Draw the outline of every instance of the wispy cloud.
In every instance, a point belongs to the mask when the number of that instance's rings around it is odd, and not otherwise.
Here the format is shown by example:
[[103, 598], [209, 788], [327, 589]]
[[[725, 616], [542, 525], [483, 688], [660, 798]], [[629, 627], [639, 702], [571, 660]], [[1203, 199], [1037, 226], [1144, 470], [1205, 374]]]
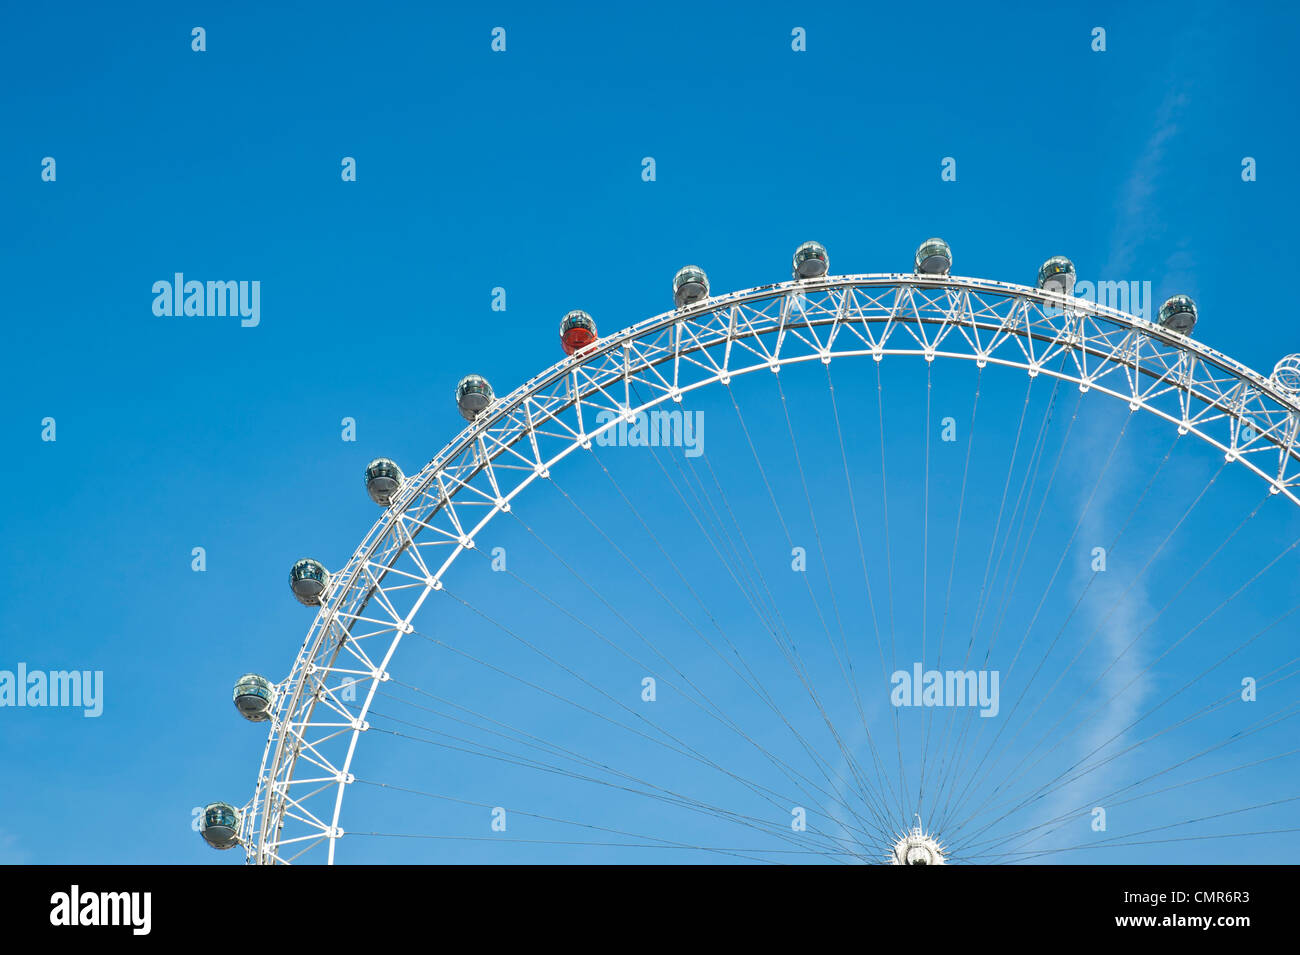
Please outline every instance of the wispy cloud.
[[[1148, 242], [1166, 239], [1160, 223], [1158, 194], [1161, 175], [1171, 146], [1177, 135], [1190, 97], [1182, 88], [1172, 88], [1155, 113], [1151, 132], [1117, 198], [1116, 217], [1109, 254], [1102, 272], [1102, 277], [1113, 280], [1130, 276], [1140, 259], [1140, 251]], [[1170, 248], [1165, 263], [1179, 259], [1183, 270], [1190, 272], [1192, 264], [1184, 242], [1179, 241]]]
[[[1075, 673], [1087, 686], [1101, 678], [1064, 725], [1071, 728], [1086, 717], [1086, 721], [1072, 737], [1072, 752], [1064, 765], [1082, 764], [1069, 775], [1073, 776], [1123, 749], [1128, 740], [1127, 726], [1140, 716], [1150, 693], [1150, 676], [1140, 676], [1147, 660], [1140, 642], [1127, 649], [1152, 615], [1150, 596], [1144, 583], [1134, 584], [1131, 576], [1108, 569], [1094, 575], [1091, 563], [1082, 563], [1074, 578], [1072, 592], [1077, 593], [1088, 587], [1088, 594], [1075, 621], [1076, 642], [1092, 640]], [[1124, 465], [1120, 450], [1089, 508], [1083, 513], [1078, 537], [1080, 554], [1091, 554], [1093, 547], [1110, 547], [1118, 521], [1125, 517], [1127, 497], [1118, 492], [1141, 482], [1140, 476]], [[1116, 781], [1118, 761], [1089, 772], [1057, 792], [1044, 812], [1044, 821], [1081, 810], [1077, 822], [1067, 824], [1068, 838], [1052, 837], [1044, 845], [1078, 844], [1089, 830], [1090, 811], [1102, 796], [1120, 787]]]
[[[1089, 564], [1083, 563], [1076, 574], [1074, 594], [1087, 585], [1090, 592], [1074, 622], [1078, 640], [1093, 640], [1082, 662], [1088, 684], [1104, 671], [1104, 676], [1079, 708], [1079, 717], [1120, 693], [1073, 736], [1073, 754], [1066, 765], [1083, 760], [1088, 766], [1123, 748], [1129, 735], [1123, 731], [1140, 713], [1149, 693], [1149, 678], [1137, 678], [1144, 668], [1141, 643], [1124, 652], [1152, 612], [1147, 584], [1107, 571], [1094, 576]], [[1140, 265], [1150, 266], [1152, 257], [1144, 254], [1151, 242], [1163, 243], [1161, 286], [1194, 292], [1195, 261], [1184, 240], [1170, 241], [1162, 224], [1169, 197], [1162, 189], [1162, 173], [1177, 138], [1190, 98], [1183, 83], [1172, 79], [1170, 88], [1154, 114], [1152, 128], [1118, 196], [1110, 250], [1100, 277], [1110, 280], [1134, 279]], [[1125, 501], [1117, 499], [1117, 489], [1142, 484], [1122, 443], [1091, 504], [1082, 496], [1078, 503], [1080, 553], [1089, 553], [1094, 546], [1109, 546], [1114, 533], [1117, 510], [1126, 512]], [[1107, 764], [1058, 791], [1043, 810], [1043, 820], [1067, 814], [1117, 788], [1115, 764]], [[1087, 416], [1079, 439], [1097, 460], [1102, 460], [1114, 438], [1113, 418]], [[1087, 830], [1088, 814], [1081, 814], [1077, 823], [1066, 824], [1072, 838], [1048, 837], [1042, 845], [1076, 844]]]
[[0, 830], [0, 865], [22, 865], [29, 864], [33, 859], [32, 854], [21, 846], [16, 836], [5, 830]]

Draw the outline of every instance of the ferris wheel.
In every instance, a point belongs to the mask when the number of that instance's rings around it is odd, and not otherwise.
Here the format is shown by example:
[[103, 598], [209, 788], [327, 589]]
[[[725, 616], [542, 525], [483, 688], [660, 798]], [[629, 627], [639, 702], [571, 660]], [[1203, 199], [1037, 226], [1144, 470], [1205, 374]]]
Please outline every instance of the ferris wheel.
[[[715, 296], [703, 269], [687, 265], [672, 280], [673, 309], [603, 337], [587, 311], [569, 310], [559, 326], [564, 358], [502, 396], [478, 373], [462, 378], [454, 394], [465, 428], [413, 475], [383, 457], [365, 467], [365, 488], [381, 514], [341, 568], [304, 558], [290, 570], [291, 593], [316, 615], [285, 679], [246, 673], [233, 688], [239, 714], [270, 729], [251, 800], [206, 806], [200, 832], [214, 848], [242, 847], [250, 864], [347, 861], [354, 845], [411, 844], [407, 854], [496, 842], [577, 859], [586, 851], [669, 853], [675, 859], [923, 864], [1030, 862], [1140, 846], [1153, 857], [1180, 840], [1291, 838], [1283, 816], [1299, 798], [1264, 790], [1286, 777], [1288, 719], [1300, 711], [1286, 636], [1298, 599], [1293, 586], [1300, 498], [1300, 355], [1285, 357], [1267, 377], [1193, 339], [1198, 307], [1186, 294], [1168, 298], [1153, 322], [1075, 295], [1075, 265], [1059, 255], [1042, 264], [1034, 287], [952, 275], [949, 245], [930, 238], [904, 273], [831, 275], [825, 247], [806, 241], [794, 252], [792, 280]], [[996, 393], [1014, 387], [983, 445], [978, 424]], [[1091, 420], [1116, 424], [1089, 452], [1072, 451]], [[709, 414], [710, 452], [690, 444], [696, 406]], [[1249, 704], [1221, 664], [1248, 658]], [[1105, 563], [1135, 537], [1145, 542], [1120, 572]], [[893, 406], [889, 366], [905, 367], [906, 394]], [[1127, 619], [1135, 587], [1160, 607]], [[1121, 474], [1123, 454], [1152, 456], [1139, 475]], [[906, 440], [890, 429], [903, 418], [922, 425]], [[962, 392], [970, 412], [938, 414]], [[510, 534], [511, 564], [490, 545]], [[453, 811], [483, 823], [471, 831], [446, 815]], [[822, 403], [813, 416], [802, 399], [816, 387]], [[888, 455], [910, 439], [907, 464]], [[1269, 531], [1241, 550], [1249, 527]]]

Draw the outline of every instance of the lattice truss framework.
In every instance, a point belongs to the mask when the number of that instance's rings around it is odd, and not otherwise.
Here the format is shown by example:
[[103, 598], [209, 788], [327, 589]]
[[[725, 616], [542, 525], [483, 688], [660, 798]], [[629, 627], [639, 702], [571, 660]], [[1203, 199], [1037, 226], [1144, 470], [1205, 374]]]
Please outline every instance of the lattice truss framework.
[[416, 614], [452, 564], [497, 514], [510, 509], [513, 498], [571, 453], [644, 410], [737, 375], [841, 356], [960, 358], [1053, 376], [1113, 396], [1195, 435], [1260, 476], [1272, 489], [1300, 505], [1299, 401], [1296, 394], [1223, 354], [1130, 314], [1050, 292], [982, 279], [881, 274], [833, 277], [760, 287], [714, 298], [645, 320], [565, 359], [500, 398], [404, 484], [342, 569], [335, 573], [288, 677], [278, 686], [270, 733], [253, 799], [241, 815], [241, 836], [249, 863], [290, 863], [323, 849], [333, 863], [341, 809], [358, 740], [368, 728], [367, 713], [402, 636], [411, 632]]

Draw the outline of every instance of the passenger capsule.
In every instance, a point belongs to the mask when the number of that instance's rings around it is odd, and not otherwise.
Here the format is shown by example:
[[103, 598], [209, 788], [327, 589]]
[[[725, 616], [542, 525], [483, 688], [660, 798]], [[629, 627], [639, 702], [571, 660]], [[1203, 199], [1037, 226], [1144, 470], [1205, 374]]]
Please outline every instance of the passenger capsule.
[[386, 458], [376, 458], [367, 465], [365, 472], [365, 483], [368, 494], [377, 505], [387, 507], [403, 482], [404, 477], [402, 472], [395, 462]]
[[673, 280], [673, 297], [677, 308], [683, 308], [709, 297], [709, 283], [705, 272], [696, 265], [687, 265], [677, 272]]
[[574, 310], [567, 313], [562, 320], [560, 326], [560, 340], [566, 355], [572, 355], [577, 351], [595, 342], [598, 337], [596, 324], [589, 314], [580, 310]]
[[1189, 296], [1182, 294], [1171, 296], [1161, 307], [1158, 313], [1158, 324], [1171, 330], [1187, 335], [1191, 335], [1197, 320], [1197, 310], [1194, 302]]
[[1281, 389], [1293, 395], [1300, 395], [1300, 354], [1293, 354], [1285, 357], [1276, 364], [1271, 378], [1274, 384]]
[[206, 806], [202, 813], [200, 832], [205, 841], [215, 849], [229, 849], [238, 844], [239, 811], [230, 804], [223, 802], [216, 802]]
[[1067, 258], [1063, 256], [1055, 256], [1048, 259], [1041, 267], [1038, 273], [1037, 288], [1056, 292], [1068, 295], [1072, 294], [1075, 283], [1076, 275], [1073, 263]]
[[479, 375], [471, 374], [463, 378], [458, 384], [456, 390], [456, 401], [461, 414], [467, 421], [472, 421], [492, 403], [494, 395], [491, 387], [487, 380]]
[[807, 241], [800, 245], [793, 256], [793, 275], [795, 279], [804, 279], [821, 277], [828, 272], [829, 262], [826, 250], [820, 243], [813, 241]]
[[318, 606], [322, 595], [329, 581], [329, 573], [323, 565], [314, 559], [301, 559], [292, 566], [290, 577], [291, 588], [295, 596], [303, 605]]
[[233, 699], [235, 705], [243, 717], [252, 722], [262, 722], [268, 720], [274, 703], [274, 686], [268, 679], [258, 674], [250, 673], [241, 676], [234, 687]]
[[940, 238], [929, 238], [917, 250], [915, 256], [915, 270], [916, 274], [935, 275], [948, 275], [951, 267], [951, 253], [950, 248], [946, 242]]

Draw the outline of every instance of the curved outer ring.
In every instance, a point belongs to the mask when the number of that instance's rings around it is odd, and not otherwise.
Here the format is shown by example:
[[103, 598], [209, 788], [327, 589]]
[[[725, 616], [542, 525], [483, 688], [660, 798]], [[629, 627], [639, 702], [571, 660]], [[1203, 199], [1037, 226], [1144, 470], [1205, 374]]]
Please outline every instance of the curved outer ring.
[[[249, 863], [286, 863], [327, 841], [330, 864], [343, 831], [337, 826], [355, 749], [378, 685], [388, 679], [388, 664], [427, 596], [483, 527], [527, 486], [562, 458], [643, 409], [732, 376], [796, 362], [854, 355], [948, 357], [1021, 368], [1099, 390], [1171, 422], [1243, 464], [1300, 506], [1300, 399], [1252, 369], [1191, 339], [1121, 311], [1047, 291], [990, 280], [908, 274], [841, 276], [786, 282], [715, 297], [644, 320], [568, 357], [497, 400], [402, 486], [341, 571], [335, 574], [288, 678], [280, 684], [254, 797], [241, 815], [241, 836]], [[377, 661], [364, 647], [385, 634], [391, 639]], [[647, 401], [633, 405], [632, 382], [653, 393]], [[419, 588], [418, 598], [403, 604], [397, 597]], [[438, 562], [424, 559], [443, 546]], [[368, 688], [358, 707], [355, 689]]]

